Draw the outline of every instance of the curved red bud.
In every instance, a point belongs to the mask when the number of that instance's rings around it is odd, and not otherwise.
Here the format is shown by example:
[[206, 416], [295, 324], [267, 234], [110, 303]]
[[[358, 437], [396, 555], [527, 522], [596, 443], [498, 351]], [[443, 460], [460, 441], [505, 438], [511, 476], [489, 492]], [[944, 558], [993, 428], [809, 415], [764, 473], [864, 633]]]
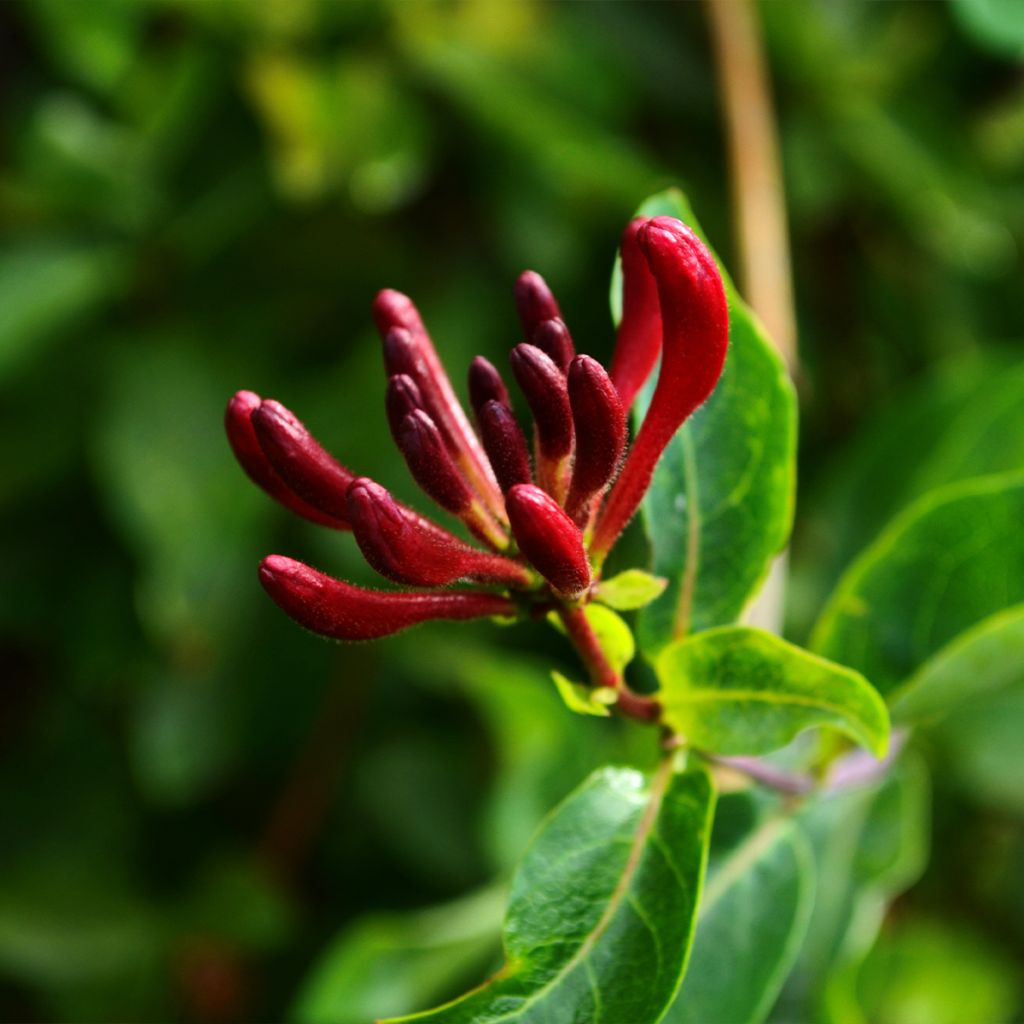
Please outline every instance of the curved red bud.
[[644, 218], [636, 218], [627, 225], [620, 246], [622, 274], [622, 314], [611, 366], [611, 376], [619, 392], [623, 407], [628, 410], [656, 364], [662, 343], [662, 322], [656, 282], [640, 243], [640, 230], [649, 222]]
[[251, 422], [260, 445], [271, 465], [290, 488], [308, 503], [338, 520], [347, 522], [345, 493], [354, 475], [335, 459], [316, 441], [305, 427], [286, 407], [273, 400], [265, 400], [251, 415]]
[[545, 320], [560, 318], [561, 314], [558, 305], [541, 274], [528, 270], [519, 275], [514, 287], [514, 297], [517, 310], [524, 332], [525, 337], [529, 339], [538, 325]]
[[421, 391], [411, 376], [404, 374], [398, 374], [389, 378], [385, 401], [387, 416], [392, 435], [397, 440], [400, 427], [406, 415], [418, 409], [425, 409]]
[[302, 626], [322, 635], [339, 640], [367, 640], [382, 637], [433, 619], [461, 620], [491, 616], [515, 616], [515, 607], [510, 599], [494, 594], [463, 591], [432, 593], [390, 593], [358, 587], [333, 578], [302, 563], [280, 555], [272, 555], [263, 560], [259, 569], [260, 581], [267, 593], [287, 614]]
[[565, 377], [548, 355], [533, 345], [521, 344], [512, 349], [510, 361], [513, 372], [532, 412], [537, 429], [537, 436], [540, 453], [549, 460], [560, 460], [571, 454], [573, 439], [573, 425]]
[[546, 492], [530, 483], [512, 487], [506, 496], [506, 505], [513, 534], [522, 553], [555, 590], [570, 598], [580, 597], [591, 584], [591, 572], [581, 533], [573, 521]]
[[286, 507], [313, 522], [337, 529], [349, 529], [347, 521], [325, 513], [299, 497], [280, 476], [271, 464], [258, 439], [251, 420], [252, 415], [262, 402], [261, 397], [250, 391], [238, 391], [228, 403], [225, 414], [225, 427], [230, 445], [238, 461], [248, 476], [269, 495]]
[[477, 356], [471, 362], [468, 373], [468, 385], [471, 405], [478, 416], [482, 407], [489, 401], [496, 401], [506, 406], [510, 406], [509, 394], [499, 372], [490, 361], [481, 356]]
[[469, 485], [454, 462], [433, 419], [424, 410], [416, 410], [406, 415], [400, 425], [397, 441], [413, 477], [426, 494], [447, 510], [457, 515], [467, 510], [473, 502], [473, 495]]
[[593, 496], [601, 491], [613, 477], [624, 449], [626, 440], [626, 417], [618, 392], [605, 370], [597, 361], [586, 355], [580, 355], [573, 360], [568, 373], [568, 390], [575, 427], [576, 452], [566, 510], [577, 522], [586, 517], [587, 508]]
[[530, 482], [532, 478], [527, 444], [521, 428], [512, 411], [506, 404], [494, 400], [486, 402], [478, 411], [479, 425], [484, 447], [503, 492], [517, 484]]
[[575, 355], [575, 348], [570, 334], [567, 327], [561, 319], [549, 319], [541, 322], [529, 338], [529, 342], [546, 353], [563, 373], [567, 373], [570, 364]]
[[708, 397], [720, 377], [728, 346], [728, 309], [722, 280], [713, 256], [691, 229], [675, 218], [657, 217], [647, 222], [640, 230], [639, 241], [657, 285], [663, 328], [662, 360], [657, 384], [648, 412], [597, 524], [590, 550], [600, 562], [635, 512], [650, 482], [653, 471], [667, 443], [686, 419]]
[[440, 587], [464, 579], [514, 586], [524, 586], [530, 582], [530, 575], [523, 566], [510, 559], [473, 548], [442, 528], [399, 504], [386, 489], [368, 478], [357, 478], [348, 489], [347, 506], [354, 537], [368, 563], [386, 578], [414, 586]]

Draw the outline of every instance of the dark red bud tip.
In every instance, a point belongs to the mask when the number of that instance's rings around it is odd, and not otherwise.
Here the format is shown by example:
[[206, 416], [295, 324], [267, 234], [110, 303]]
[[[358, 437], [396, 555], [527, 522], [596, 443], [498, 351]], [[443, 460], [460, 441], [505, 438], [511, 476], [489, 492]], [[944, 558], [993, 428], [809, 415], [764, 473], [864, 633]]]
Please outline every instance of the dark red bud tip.
[[399, 504], [386, 489], [369, 479], [359, 478], [352, 483], [347, 494], [348, 511], [355, 539], [369, 564], [389, 580], [416, 586], [441, 587], [465, 578], [523, 587], [530, 579], [524, 567], [510, 559], [480, 551], [468, 545], [444, 529]]
[[550, 319], [540, 323], [529, 339], [530, 343], [539, 348], [547, 354], [563, 373], [567, 373], [570, 364], [575, 354], [575, 349], [572, 339], [566, 326], [560, 319]]
[[225, 415], [225, 426], [230, 445], [238, 461], [249, 477], [269, 495], [286, 507], [311, 521], [337, 529], [348, 529], [347, 521], [324, 512], [305, 501], [289, 487], [272, 465], [260, 443], [252, 422], [252, 414], [260, 407], [262, 400], [258, 395], [250, 391], [240, 391], [229, 401]]
[[566, 457], [572, 451], [573, 427], [565, 377], [548, 355], [533, 345], [521, 344], [512, 350], [510, 361], [516, 379], [529, 405], [536, 424], [539, 448], [545, 458], [556, 460]]
[[489, 401], [496, 401], [506, 406], [510, 406], [509, 395], [499, 372], [488, 360], [481, 356], [477, 356], [471, 362], [468, 373], [468, 383], [471, 406], [478, 415], [482, 407]]
[[626, 443], [626, 417], [618, 392], [605, 370], [597, 361], [586, 355], [579, 355], [571, 364], [568, 377], [568, 391], [575, 425], [576, 451], [567, 509], [570, 515], [578, 514], [591, 497], [603, 489], [615, 473]]
[[251, 421], [260, 444], [272, 466], [293, 491], [310, 504], [325, 513], [346, 522], [345, 493], [354, 475], [324, 450], [303, 425], [287, 408], [274, 400], [266, 400], [251, 414]]
[[469, 619], [488, 616], [513, 616], [515, 609], [510, 600], [499, 595], [473, 592], [421, 593], [388, 593], [354, 586], [326, 575], [300, 562], [278, 555], [271, 555], [262, 562], [259, 571], [261, 584], [278, 606], [303, 627], [328, 637], [340, 640], [368, 640], [388, 635], [432, 619]]
[[386, 396], [386, 411], [392, 435], [397, 440], [399, 430], [402, 422], [409, 413], [425, 407], [422, 393], [411, 376], [404, 374], [400, 374], [389, 378]]
[[413, 334], [403, 327], [394, 327], [385, 334], [383, 340], [383, 353], [386, 372], [389, 376], [408, 375], [419, 385], [427, 378], [427, 368], [420, 349]]
[[417, 409], [406, 416], [399, 427], [397, 442], [413, 477], [426, 494], [448, 511], [459, 514], [467, 510], [473, 502], [473, 496], [468, 484], [456, 465], [446, 447], [437, 426], [427, 413]]
[[638, 218], [630, 222], [623, 235], [620, 250], [623, 280], [622, 287], [622, 313], [611, 368], [611, 376], [618, 390], [624, 407], [629, 410], [636, 395], [649, 376], [657, 361], [662, 342], [661, 314], [656, 283], [640, 243], [640, 233], [649, 220]]
[[481, 439], [503, 493], [517, 484], [529, 483], [532, 479], [527, 444], [521, 428], [512, 411], [506, 404], [493, 400], [485, 403], [478, 411]]
[[573, 521], [546, 492], [530, 483], [512, 487], [506, 496], [506, 506], [513, 534], [522, 553], [556, 591], [569, 597], [579, 597], [591, 584], [591, 572], [581, 533]]
[[402, 328], [414, 334], [424, 332], [424, 326], [419, 313], [411, 299], [402, 293], [391, 289], [384, 289], [377, 294], [373, 302], [372, 313], [378, 330], [383, 337], [394, 327]]
[[545, 320], [560, 318], [561, 314], [557, 303], [543, 278], [536, 272], [527, 270], [520, 275], [515, 284], [514, 293], [516, 308], [526, 337], [530, 338], [538, 325]]

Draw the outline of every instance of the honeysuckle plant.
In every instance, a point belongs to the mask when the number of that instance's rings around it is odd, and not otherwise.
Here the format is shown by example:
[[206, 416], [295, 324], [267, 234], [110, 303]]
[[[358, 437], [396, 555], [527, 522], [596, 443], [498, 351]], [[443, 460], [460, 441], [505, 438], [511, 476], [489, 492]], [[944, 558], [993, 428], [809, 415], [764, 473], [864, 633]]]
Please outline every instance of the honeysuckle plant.
[[[269, 596], [303, 627], [339, 641], [373, 640], [432, 619], [547, 619], [573, 643], [583, 668], [579, 681], [552, 673], [566, 707], [585, 716], [620, 716], [649, 729], [654, 769], [612, 765], [597, 771], [546, 818], [512, 880], [502, 929], [503, 963], [466, 996], [401, 1020], [456, 1022], [750, 1022], [764, 1020], [775, 1005], [782, 1019], [849, 1019], [851, 970], [869, 947], [887, 900], [915, 879], [926, 847], [927, 798], [912, 741], [969, 696], [971, 666], [992, 661], [1021, 630], [1024, 578], [1019, 522], [1024, 522], [1024, 481], [1014, 477], [985, 480], [923, 499], [886, 532], [843, 577], [806, 650], [741, 621], [788, 536], [793, 510], [796, 401], [784, 366], [710, 251], [682, 195], [673, 190], [648, 199], [623, 233], [611, 294], [617, 337], [609, 368], [580, 353], [557, 303], [540, 275], [525, 271], [514, 285], [523, 341], [510, 352], [510, 371], [533, 418], [525, 428], [515, 415], [504, 375], [481, 356], [468, 369], [466, 413], [413, 302], [393, 290], [379, 293], [372, 311], [384, 345], [387, 423], [415, 481], [457, 528], [443, 526], [331, 456], [284, 405], [242, 390], [227, 405], [227, 436], [242, 467], [271, 497], [312, 522], [351, 534], [370, 566], [401, 589], [360, 588], [281, 554], [264, 558], [258, 575]], [[606, 574], [607, 558], [638, 511], [650, 550], [650, 563]], [[988, 523], [982, 535], [962, 536], [967, 522]], [[1003, 582], [995, 589], [977, 586], [987, 573]], [[632, 672], [642, 660], [654, 673]]]

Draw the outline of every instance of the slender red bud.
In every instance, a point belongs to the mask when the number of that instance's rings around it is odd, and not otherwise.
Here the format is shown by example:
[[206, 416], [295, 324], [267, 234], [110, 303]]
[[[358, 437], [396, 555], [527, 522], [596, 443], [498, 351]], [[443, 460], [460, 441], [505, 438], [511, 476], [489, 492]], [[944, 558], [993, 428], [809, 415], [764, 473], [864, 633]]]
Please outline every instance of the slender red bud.
[[523, 587], [530, 582], [530, 575], [522, 565], [510, 559], [473, 548], [442, 528], [399, 504], [385, 488], [367, 478], [357, 478], [348, 489], [347, 506], [354, 537], [368, 563], [386, 578], [409, 585], [435, 587], [447, 585], [461, 579]]
[[525, 337], [529, 339], [538, 325], [543, 321], [562, 317], [558, 305], [544, 279], [536, 272], [528, 270], [520, 275], [515, 283], [514, 294], [516, 307], [524, 332]]
[[640, 244], [657, 285], [663, 328], [662, 361], [657, 384], [648, 412], [596, 526], [591, 549], [599, 563], [633, 515], [649, 485], [655, 467], [667, 443], [690, 414], [707, 398], [720, 377], [728, 346], [728, 310], [723, 284], [714, 258], [693, 231], [674, 218], [660, 217], [648, 221], [639, 231]]
[[290, 410], [274, 400], [264, 400], [251, 416], [251, 421], [258, 440], [272, 466], [293, 491], [310, 504], [336, 519], [347, 522], [345, 493], [354, 475], [324, 449]]
[[415, 410], [405, 417], [399, 427], [397, 442], [414, 478], [426, 494], [447, 510], [457, 515], [466, 511], [473, 502], [473, 494], [467, 482], [454, 462], [433, 419], [424, 410]]
[[617, 469], [626, 442], [626, 416], [616, 388], [600, 363], [585, 354], [573, 359], [568, 376], [568, 392], [574, 420], [576, 441], [573, 471], [566, 510], [578, 522], [584, 518], [591, 498], [608, 484]]
[[611, 366], [611, 376], [619, 392], [623, 407], [628, 410], [656, 364], [662, 343], [661, 313], [656, 283], [640, 243], [640, 230], [648, 223], [647, 219], [637, 217], [626, 227], [620, 246], [622, 273], [622, 318], [619, 325], [616, 345]]
[[419, 388], [411, 376], [403, 373], [389, 377], [386, 395], [386, 411], [391, 432], [397, 443], [398, 434], [400, 426], [406, 415], [418, 409], [424, 409], [424, 402]]
[[556, 591], [570, 598], [580, 597], [591, 584], [591, 572], [581, 533], [573, 521], [546, 492], [530, 483], [512, 487], [506, 496], [506, 505], [514, 537], [525, 557], [551, 585]]
[[477, 356], [471, 362], [468, 374], [468, 385], [471, 405], [478, 416], [482, 407], [488, 402], [493, 400], [510, 407], [509, 395], [499, 371], [485, 357]]
[[537, 327], [529, 339], [530, 343], [539, 348], [548, 355], [563, 373], [567, 373], [570, 364], [575, 355], [575, 348], [570, 334], [564, 322], [559, 319], [550, 319], [541, 322]]
[[548, 355], [532, 345], [520, 344], [511, 351], [510, 360], [514, 374], [529, 405], [535, 421], [540, 452], [548, 459], [559, 460], [568, 456], [572, 449], [573, 427], [565, 377]]
[[269, 595], [290, 617], [306, 628], [325, 636], [341, 640], [367, 640], [385, 636], [432, 619], [462, 620], [490, 616], [513, 616], [516, 608], [509, 599], [496, 594], [462, 591], [431, 593], [394, 593], [360, 588], [333, 578], [302, 563], [280, 555], [272, 555], [263, 560], [259, 569], [260, 581]]
[[313, 522], [337, 529], [348, 529], [349, 525], [345, 519], [329, 515], [305, 501], [288, 486], [271, 464], [258, 439], [251, 420], [252, 415], [262, 402], [261, 397], [250, 391], [240, 391], [229, 401], [225, 414], [225, 427], [230, 445], [238, 461], [248, 476], [269, 495], [286, 507]]
[[492, 399], [477, 410], [482, 441], [503, 493], [516, 484], [528, 483], [532, 480], [527, 444], [521, 428], [512, 411], [507, 405]]

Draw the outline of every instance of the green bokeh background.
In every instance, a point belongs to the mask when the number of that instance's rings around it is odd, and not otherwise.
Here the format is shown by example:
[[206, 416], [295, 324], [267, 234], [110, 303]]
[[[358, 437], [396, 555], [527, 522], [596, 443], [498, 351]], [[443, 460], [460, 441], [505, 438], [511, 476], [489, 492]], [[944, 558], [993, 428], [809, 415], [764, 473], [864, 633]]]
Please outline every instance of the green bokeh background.
[[[700, 4], [260, 0], [38, 0], [0, 5], [0, 225], [0, 1018], [15, 1020], [318, 1020], [302, 993], [311, 969], [336, 934], [369, 911], [417, 909], [477, 890], [513, 864], [541, 814], [605, 758], [643, 757], [649, 736], [569, 715], [557, 702], [546, 671], [574, 664], [558, 637], [539, 626], [435, 626], [378, 645], [334, 646], [299, 631], [259, 591], [254, 568], [266, 552], [288, 553], [356, 582], [372, 580], [351, 540], [297, 522], [255, 490], [232, 462], [220, 425], [226, 398], [243, 386], [285, 402], [350, 466], [417, 500], [387, 434], [379, 353], [368, 309], [376, 289], [394, 286], [414, 296], [456, 381], [476, 352], [501, 364], [518, 337], [510, 284], [526, 266], [544, 273], [582, 349], [606, 359], [613, 339], [606, 292], [617, 236], [640, 199], [664, 186], [681, 184], [726, 263], [735, 264], [721, 114], [704, 14]], [[780, 119], [800, 333], [801, 479], [788, 632], [800, 640], [838, 571], [915, 488], [1024, 461], [1022, 246], [1024, 239], [1024, 22], [1015, 3], [777, 3], [760, 7]], [[988, 1022], [1017, 1013], [1024, 948], [1024, 785], [1006, 785], [1006, 766], [976, 766], [969, 785], [938, 771], [933, 864], [921, 885], [901, 904], [863, 981], [863, 998], [879, 1022], [945, 1021], [929, 1003], [958, 963]], [[433, 966], [438, 992], [457, 988], [484, 966], [450, 951]], [[966, 409], [978, 444], [957, 446]], [[1006, 415], [984, 433], [996, 393]]]

